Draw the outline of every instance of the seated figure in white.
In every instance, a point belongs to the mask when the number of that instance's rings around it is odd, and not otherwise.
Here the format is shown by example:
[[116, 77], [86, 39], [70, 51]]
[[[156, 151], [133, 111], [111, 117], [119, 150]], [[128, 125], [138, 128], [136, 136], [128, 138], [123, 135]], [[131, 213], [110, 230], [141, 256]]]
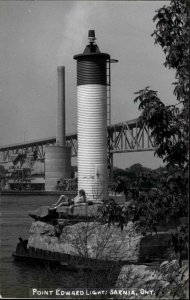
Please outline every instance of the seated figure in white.
[[52, 204], [51, 209], [57, 209], [58, 207], [65, 206], [71, 206], [71, 207], [76, 204], [81, 203], [86, 203], [87, 201], [85, 192], [82, 188], [80, 191], [79, 189], [79, 194], [74, 198], [73, 199], [69, 199], [67, 196], [63, 195], [60, 196], [58, 200], [55, 204]]

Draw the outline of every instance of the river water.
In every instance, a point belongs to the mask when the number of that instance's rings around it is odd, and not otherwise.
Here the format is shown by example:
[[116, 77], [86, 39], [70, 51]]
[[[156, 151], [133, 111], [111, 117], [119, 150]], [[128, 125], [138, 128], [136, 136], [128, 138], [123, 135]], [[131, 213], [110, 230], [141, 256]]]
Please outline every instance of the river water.
[[27, 240], [32, 220], [28, 214], [40, 206], [49, 205], [56, 202], [58, 196], [19, 196], [0, 195], [1, 217], [1, 267], [0, 272], [1, 294], [2, 298], [29, 298], [29, 288], [86, 288], [86, 276], [81, 276], [81, 273], [77, 272], [66, 271], [58, 267], [54, 269], [46, 267], [40, 266], [37, 264], [30, 265], [26, 263], [15, 261], [11, 254], [15, 251], [19, 236]]

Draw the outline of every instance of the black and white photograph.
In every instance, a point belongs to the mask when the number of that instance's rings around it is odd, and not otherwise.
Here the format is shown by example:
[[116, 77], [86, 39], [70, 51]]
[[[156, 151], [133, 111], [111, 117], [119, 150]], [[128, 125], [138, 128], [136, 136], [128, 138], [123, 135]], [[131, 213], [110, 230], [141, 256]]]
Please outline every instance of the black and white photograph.
[[0, 227], [0, 297], [4, 299], [44, 299], [165, 299], [172, 300], [189, 298], [188, 224], [189, 170], [189, 82], [190, 60], [189, 56], [190, 34], [190, 0], [153, 1], [127, 0], [121, 1], [83, 0], [0, 0]]

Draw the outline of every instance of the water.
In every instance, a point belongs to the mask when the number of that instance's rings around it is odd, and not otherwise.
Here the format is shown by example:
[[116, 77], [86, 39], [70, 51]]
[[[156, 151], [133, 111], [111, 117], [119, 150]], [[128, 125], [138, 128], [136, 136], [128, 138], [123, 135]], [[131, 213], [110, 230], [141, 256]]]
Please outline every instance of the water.
[[54, 269], [46, 267], [40, 266], [36, 264], [29, 265], [28, 263], [19, 262], [15, 262], [11, 254], [15, 251], [19, 236], [27, 240], [32, 220], [28, 213], [40, 206], [49, 205], [56, 202], [58, 196], [16, 196], [0, 195], [1, 215], [1, 267], [0, 272], [1, 294], [4, 298], [29, 298], [29, 288], [81, 288], [86, 287], [86, 279], [91, 277], [82, 276], [77, 272], [66, 271], [62, 268], [58, 268]]

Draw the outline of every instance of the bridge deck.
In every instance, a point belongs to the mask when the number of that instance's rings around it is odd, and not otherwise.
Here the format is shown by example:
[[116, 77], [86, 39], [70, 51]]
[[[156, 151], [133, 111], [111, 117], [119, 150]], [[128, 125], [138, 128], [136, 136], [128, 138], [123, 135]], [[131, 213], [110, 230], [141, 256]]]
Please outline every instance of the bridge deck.
[[[108, 142], [108, 152], [112, 154], [114, 153], [133, 152], [146, 151], [150, 151], [154, 150], [154, 143], [149, 130], [140, 117], [132, 120], [115, 124], [108, 126], [107, 130]], [[49, 137], [42, 139], [34, 140], [21, 143], [6, 145], [0, 147], [0, 161], [4, 163], [14, 160], [16, 155], [20, 153], [34, 153], [36, 150], [37, 155], [40, 159], [44, 159], [45, 153], [45, 146], [50, 145], [54, 145], [56, 142], [56, 137]], [[72, 156], [77, 156], [77, 133], [75, 132], [66, 135], [66, 143], [72, 147]]]

